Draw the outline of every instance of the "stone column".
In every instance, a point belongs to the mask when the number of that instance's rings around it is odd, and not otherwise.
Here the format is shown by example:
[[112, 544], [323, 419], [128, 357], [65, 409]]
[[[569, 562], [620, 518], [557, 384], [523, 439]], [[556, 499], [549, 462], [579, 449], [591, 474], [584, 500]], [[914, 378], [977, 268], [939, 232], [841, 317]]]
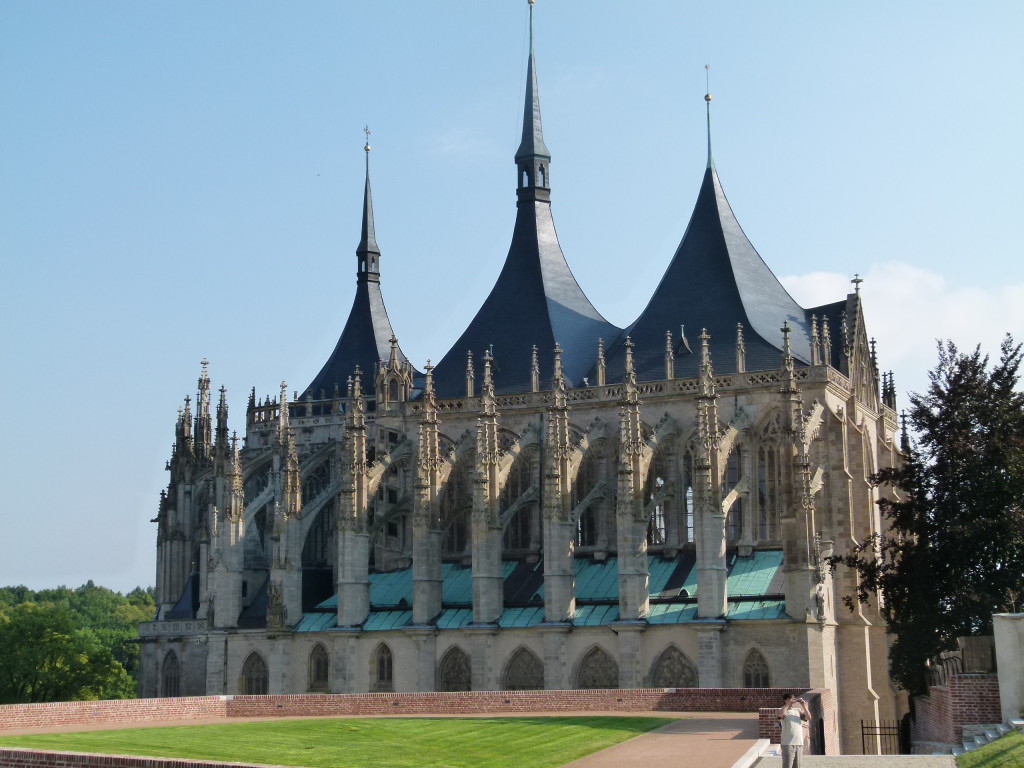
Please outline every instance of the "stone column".
[[642, 622], [632, 622], [628, 623], [617, 623], [612, 626], [618, 637], [619, 688], [635, 688], [642, 687], [644, 674], [640, 662], [640, 648], [643, 632], [646, 628], [646, 624]]
[[721, 632], [725, 626], [724, 621], [709, 621], [697, 627], [698, 635], [698, 657], [697, 661], [700, 686], [704, 688], [719, 688], [724, 687], [722, 659]]
[[565, 647], [568, 634], [573, 627], [567, 623], [544, 623], [536, 629], [541, 633], [543, 641], [544, 663], [544, 685], [546, 690], [566, 690], [572, 687], [569, 677], [569, 670], [566, 658]]

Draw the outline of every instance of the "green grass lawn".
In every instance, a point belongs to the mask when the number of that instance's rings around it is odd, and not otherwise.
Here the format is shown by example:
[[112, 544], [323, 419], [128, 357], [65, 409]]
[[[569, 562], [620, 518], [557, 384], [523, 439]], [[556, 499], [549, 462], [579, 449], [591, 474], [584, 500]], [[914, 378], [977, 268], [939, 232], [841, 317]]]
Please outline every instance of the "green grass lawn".
[[17, 736], [0, 736], [0, 745], [52, 750], [187, 758], [325, 768], [506, 768], [553, 768], [669, 723], [671, 718], [645, 717], [541, 717], [495, 718], [393, 718], [288, 720]]
[[957, 757], [956, 761], [958, 768], [1024, 768], [1024, 733], [1016, 731], [1000, 738], [986, 745]]

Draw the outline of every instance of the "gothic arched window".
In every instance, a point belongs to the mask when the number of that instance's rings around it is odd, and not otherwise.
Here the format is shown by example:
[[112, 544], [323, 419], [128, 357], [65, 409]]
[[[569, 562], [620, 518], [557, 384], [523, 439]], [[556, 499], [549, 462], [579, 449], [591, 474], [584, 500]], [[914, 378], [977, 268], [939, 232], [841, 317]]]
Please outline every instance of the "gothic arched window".
[[240, 687], [242, 695], [267, 695], [269, 687], [269, 677], [267, 665], [259, 653], [253, 651], [243, 663], [240, 682]]
[[682, 478], [683, 476], [683, 494], [685, 506], [685, 510], [684, 514], [685, 518], [686, 542], [696, 542], [695, 531], [695, 504], [693, 486], [692, 454], [688, 452], [683, 456]]
[[308, 504], [314, 500], [329, 487], [330, 481], [330, 463], [326, 461], [321, 463], [307, 474], [302, 483], [302, 499], [304, 504]]
[[377, 648], [372, 658], [372, 685], [371, 690], [375, 692], [389, 692], [394, 691], [393, 674], [393, 654], [389, 647], [382, 642]]
[[503, 686], [504, 690], [544, 690], [544, 673], [543, 664], [539, 657], [527, 648], [520, 648], [512, 656], [505, 670]]
[[[533, 550], [539, 548], [539, 525], [536, 487], [534, 483], [535, 465], [531, 455], [524, 452], [517, 457], [504, 484], [499, 499], [499, 508], [503, 514], [514, 506], [518, 507], [506, 523], [503, 538], [503, 550], [517, 552]], [[528, 501], [528, 494], [532, 494], [534, 498]]]
[[780, 508], [780, 470], [778, 456], [778, 450], [772, 445], [762, 444], [758, 453], [758, 469], [757, 473], [758, 487], [758, 534], [760, 539], [775, 540], [780, 538], [779, 526]]
[[618, 688], [619, 671], [617, 663], [609, 654], [599, 647], [594, 647], [586, 655], [581, 662], [578, 671], [576, 689], [601, 689]]
[[653, 687], [670, 688], [693, 688], [698, 687], [698, 673], [690, 660], [684, 653], [674, 646], [670, 646], [661, 653], [652, 668], [651, 680]]
[[317, 643], [312, 650], [309, 657], [309, 667], [308, 671], [309, 683], [308, 687], [310, 691], [327, 691], [329, 688], [329, 656], [323, 645]]
[[644, 499], [649, 511], [647, 533], [647, 541], [649, 545], [656, 545], [665, 544], [667, 540], [668, 528], [666, 523], [668, 500], [666, 485], [669, 479], [669, 462], [665, 451], [660, 451], [654, 456], [647, 474], [644, 491]]
[[[737, 444], [727, 459], [723, 497], [729, 493], [739, 483], [742, 473], [742, 449]], [[741, 522], [742, 518], [742, 499], [737, 497], [728, 512], [726, 527], [727, 540], [734, 541], [739, 540], [742, 530]]]
[[592, 499], [584, 509], [577, 509], [595, 489], [599, 481], [599, 470], [596, 449], [591, 449], [582, 460], [571, 488], [571, 503], [573, 511], [577, 516], [576, 545], [584, 547], [596, 546], [598, 542], [598, 534], [597, 517], [599, 506], [599, 500]]
[[181, 695], [180, 690], [180, 665], [177, 656], [174, 651], [169, 651], [164, 659], [161, 672], [161, 695], [164, 697], [177, 697]]
[[468, 453], [460, 458], [452, 470], [441, 494], [439, 503], [442, 528], [444, 532], [443, 555], [458, 556], [465, 553], [470, 543], [470, 514], [472, 507], [472, 486], [471, 482], [474, 460], [473, 453]]
[[743, 687], [748, 688], [765, 688], [770, 687], [770, 675], [768, 665], [763, 655], [756, 649], [752, 649], [746, 656], [743, 667]]
[[472, 690], [471, 683], [472, 676], [470, 659], [459, 647], [455, 646], [446, 653], [439, 664], [438, 673], [438, 691], [451, 692]]

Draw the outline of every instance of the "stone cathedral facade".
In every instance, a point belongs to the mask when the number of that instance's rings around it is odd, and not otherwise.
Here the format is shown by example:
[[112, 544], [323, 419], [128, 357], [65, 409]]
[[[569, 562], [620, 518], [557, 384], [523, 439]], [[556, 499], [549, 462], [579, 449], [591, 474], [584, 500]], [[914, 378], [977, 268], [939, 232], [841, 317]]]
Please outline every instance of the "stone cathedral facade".
[[551, 214], [551, 156], [542, 134], [535, 62], [531, 40], [521, 145], [515, 155], [517, 214], [506, 263], [476, 316], [437, 366], [418, 370], [403, 354], [384, 308], [368, 168], [352, 310], [335, 349], [313, 382], [290, 400], [284, 384], [275, 398], [250, 396], [241, 441], [229, 429], [226, 390], [214, 393], [204, 360], [195, 401], [185, 398], [157, 519], [157, 617], [141, 627], [141, 696], [260, 693], [667, 687], [817, 687], [836, 690], [846, 748], [856, 749], [856, 720], [894, 719], [898, 702], [887, 676], [885, 628], [875, 606], [840, 607], [854, 584], [830, 575], [823, 559], [845, 551], [881, 526], [870, 474], [899, 460], [893, 379], [880, 374], [857, 290], [815, 309], [797, 306], [747, 239], [725, 197], [710, 150], [692, 218], [670, 265], [639, 319], [623, 330], [606, 321], [578, 287], [558, 243]]

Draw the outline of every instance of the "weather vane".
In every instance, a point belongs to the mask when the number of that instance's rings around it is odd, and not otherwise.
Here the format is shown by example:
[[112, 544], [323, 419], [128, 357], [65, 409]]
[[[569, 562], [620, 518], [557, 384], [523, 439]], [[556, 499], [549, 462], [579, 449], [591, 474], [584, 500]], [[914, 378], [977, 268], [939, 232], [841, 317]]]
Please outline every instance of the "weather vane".
[[368, 153], [371, 149], [369, 142], [369, 137], [371, 132], [368, 126], [364, 126], [364, 132], [366, 136], [366, 141], [364, 149]]

